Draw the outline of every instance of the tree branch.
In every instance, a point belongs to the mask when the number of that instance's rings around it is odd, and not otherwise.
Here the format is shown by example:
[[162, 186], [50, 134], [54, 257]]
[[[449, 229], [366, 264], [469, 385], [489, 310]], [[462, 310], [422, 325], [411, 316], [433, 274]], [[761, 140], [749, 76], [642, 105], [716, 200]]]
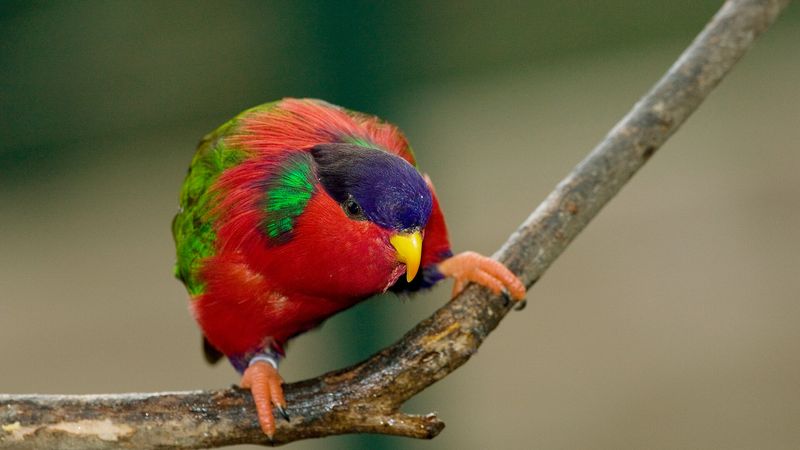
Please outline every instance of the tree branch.
[[[0, 395], [0, 448], [203, 448], [246, 443], [282, 444], [302, 439], [349, 433], [377, 433], [431, 439], [445, 426], [435, 415], [415, 416], [398, 411], [405, 401], [464, 364], [512, 307], [504, 298], [490, 295], [487, 291], [473, 286], [408, 332], [401, 340], [358, 365], [309, 380], [284, 386], [291, 422], [279, 420], [274, 442], [270, 443], [259, 428], [250, 392], [233, 388], [224, 390], [166, 393], [74, 396], [40, 395]], [[604, 139], [556, 188], [494, 255], [520, 276], [530, 288], [572, 240], [699, 105], [753, 43], [754, 39], [770, 26], [790, 0], [729, 0], [663, 77], [608, 134]]]

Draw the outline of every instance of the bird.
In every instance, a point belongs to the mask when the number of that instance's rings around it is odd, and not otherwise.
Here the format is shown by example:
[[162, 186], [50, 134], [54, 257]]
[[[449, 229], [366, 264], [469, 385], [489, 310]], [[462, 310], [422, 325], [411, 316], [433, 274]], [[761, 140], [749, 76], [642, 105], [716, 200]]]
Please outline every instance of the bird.
[[214, 364], [225, 356], [241, 376], [240, 386], [251, 391], [261, 429], [271, 440], [277, 428], [273, 409], [289, 421], [279, 367], [289, 339], [321, 325], [327, 318], [385, 290], [407, 294], [432, 287], [443, 279], [454, 278], [453, 297], [473, 282], [516, 301], [525, 298], [525, 286], [507, 267], [495, 260], [471, 251], [452, 254], [446, 223], [430, 178], [419, 170], [412, 148], [399, 128], [373, 115], [351, 111], [317, 99], [286, 98], [247, 109], [200, 140], [179, 194], [179, 209], [171, 225], [176, 248], [175, 274], [188, 290], [190, 309], [203, 334], [203, 347], [207, 361]]

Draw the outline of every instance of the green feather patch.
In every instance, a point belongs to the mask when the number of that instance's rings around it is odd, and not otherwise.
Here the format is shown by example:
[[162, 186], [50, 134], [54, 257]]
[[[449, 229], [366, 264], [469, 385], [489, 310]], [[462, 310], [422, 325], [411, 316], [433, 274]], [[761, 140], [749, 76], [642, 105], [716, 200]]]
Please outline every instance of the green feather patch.
[[204, 290], [204, 285], [197, 277], [196, 271], [203, 259], [213, 255], [216, 238], [216, 232], [213, 225], [213, 218], [210, 214], [214, 201], [213, 195], [209, 192], [209, 188], [225, 170], [238, 164], [246, 158], [246, 154], [240, 150], [229, 147], [221, 137], [213, 136], [202, 143], [194, 158], [180, 195], [180, 211], [173, 220], [173, 235], [176, 243], [177, 257], [175, 275], [185, 283], [191, 295], [200, 295]]
[[295, 225], [296, 219], [304, 210], [315, 191], [311, 157], [305, 153], [297, 153], [287, 157], [282, 166], [269, 180], [266, 189], [263, 209], [266, 215], [262, 225], [264, 231], [273, 243], [279, 245], [290, 240]]

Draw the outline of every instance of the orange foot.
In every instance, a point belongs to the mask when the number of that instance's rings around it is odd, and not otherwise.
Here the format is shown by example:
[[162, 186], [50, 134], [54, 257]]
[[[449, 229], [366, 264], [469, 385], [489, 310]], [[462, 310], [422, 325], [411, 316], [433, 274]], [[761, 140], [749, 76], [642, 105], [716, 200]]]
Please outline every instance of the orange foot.
[[249, 388], [255, 403], [261, 428], [271, 440], [274, 435], [276, 427], [272, 409], [273, 405], [285, 419], [290, 420], [286, 410], [286, 404], [282, 387], [283, 380], [276, 368], [264, 361], [257, 361], [248, 367], [243, 374], [240, 384], [243, 388]]
[[447, 277], [453, 277], [455, 281], [452, 294], [454, 298], [464, 289], [469, 282], [474, 282], [486, 287], [496, 294], [506, 291], [512, 299], [519, 301], [525, 298], [526, 289], [522, 282], [506, 267], [497, 261], [474, 252], [468, 251], [459, 254], [445, 260], [438, 265], [439, 271]]

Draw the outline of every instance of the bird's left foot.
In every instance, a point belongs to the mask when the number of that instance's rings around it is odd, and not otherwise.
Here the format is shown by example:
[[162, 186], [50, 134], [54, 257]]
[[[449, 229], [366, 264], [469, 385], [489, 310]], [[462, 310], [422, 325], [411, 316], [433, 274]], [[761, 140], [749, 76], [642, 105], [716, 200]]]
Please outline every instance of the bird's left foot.
[[459, 254], [445, 260], [438, 265], [438, 269], [445, 277], [452, 277], [455, 281], [452, 294], [453, 297], [457, 296], [466, 286], [470, 282], [474, 282], [488, 288], [495, 294], [506, 292], [511, 299], [518, 301], [524, 299], [526, 291], [525, 287], [518, 277], [501, 263], [495, 260], [477, 253], [468, 251]]

